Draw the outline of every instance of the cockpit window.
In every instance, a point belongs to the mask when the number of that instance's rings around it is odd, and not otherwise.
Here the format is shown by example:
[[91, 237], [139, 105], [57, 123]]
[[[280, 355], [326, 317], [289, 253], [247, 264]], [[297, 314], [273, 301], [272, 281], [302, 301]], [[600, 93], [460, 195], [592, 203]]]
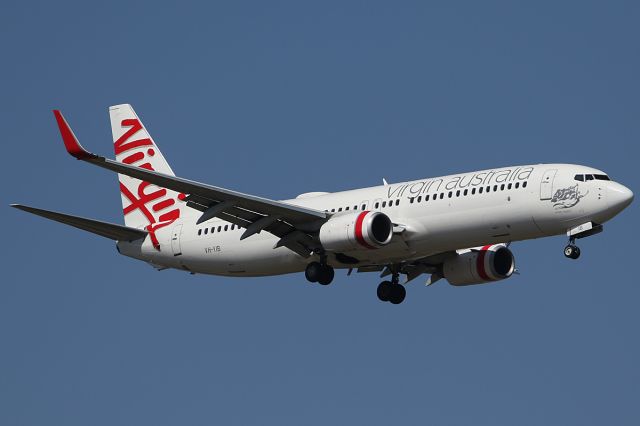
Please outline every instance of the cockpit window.
[[587, 180], [601, 180], [608, 181], [612, 180], [607, 176], [609, 175], [601, 174], [576, 174], [574, 177], [575, 180], [583, 182], [583, 181]]

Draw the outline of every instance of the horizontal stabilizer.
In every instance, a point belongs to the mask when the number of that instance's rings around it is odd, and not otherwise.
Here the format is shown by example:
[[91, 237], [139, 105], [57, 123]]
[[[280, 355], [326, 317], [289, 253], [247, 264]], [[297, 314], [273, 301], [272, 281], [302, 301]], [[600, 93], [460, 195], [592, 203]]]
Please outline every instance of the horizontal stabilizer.
[[62, 223], [108, 238], [115, 240], [126, 241], [132, 241], [146, 237], [148, 233], [143, 230], [91, 219], [55, 212], [17, 204], [13, 204], [10, 206], [18, 209]]

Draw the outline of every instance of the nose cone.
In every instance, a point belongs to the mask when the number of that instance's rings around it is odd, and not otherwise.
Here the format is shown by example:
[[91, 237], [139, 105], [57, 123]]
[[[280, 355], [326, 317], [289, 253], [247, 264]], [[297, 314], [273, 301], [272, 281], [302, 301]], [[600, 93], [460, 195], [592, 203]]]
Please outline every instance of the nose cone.
[[620, 184], [613, 182], [612, 181], [607, 190], [607, 202], [610, 208], [614, 210], [617, 213], [621, 211], [629, 205], [630, 205], [634, 198], [633, 192], [626, 187]]

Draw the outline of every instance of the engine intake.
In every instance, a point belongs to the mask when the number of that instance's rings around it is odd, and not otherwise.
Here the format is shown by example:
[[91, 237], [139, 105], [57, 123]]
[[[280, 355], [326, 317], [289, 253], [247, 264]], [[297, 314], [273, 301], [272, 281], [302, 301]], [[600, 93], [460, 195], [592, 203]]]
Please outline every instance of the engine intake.
[[353, 251], [379, 248], [387, 244], [391, 241], [393, 233], [393, 225], [389, 217], [385, 214], [380, 212], [364, 211], [338, 215], [334, 216], [321, 227], [319, 233], [320, 242], [326, 250], [333, 251]]
[[460, 254], [444, 262], [443, 267], [443, 272], [445, 277], [451, 285], [458, 286], [462, 286], [480, 284], [509, 278], [515, 270], [515, 260], [513, 254], [505, 244], [497, 244], [484, 246], [480, 248], [475, 248]]

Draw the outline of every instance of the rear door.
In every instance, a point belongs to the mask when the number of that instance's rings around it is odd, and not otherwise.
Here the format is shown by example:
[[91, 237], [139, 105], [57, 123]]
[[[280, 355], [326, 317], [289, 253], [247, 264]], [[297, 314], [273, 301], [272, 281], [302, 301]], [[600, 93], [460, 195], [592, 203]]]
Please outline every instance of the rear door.
[[540, 200], [551, 200], [553, 193], [553, 182], [558, 169], [549, 169], [544, 172], [541, 182], [540, 187]]
[[182, 228], [183, 225], [181, 223], [175, 225], [172, 230], [171, 243], [172, 251], [174, 255], [174, 256], [178, 256], [182, 254], [181, 250], [181, 246], [180, 239]]

